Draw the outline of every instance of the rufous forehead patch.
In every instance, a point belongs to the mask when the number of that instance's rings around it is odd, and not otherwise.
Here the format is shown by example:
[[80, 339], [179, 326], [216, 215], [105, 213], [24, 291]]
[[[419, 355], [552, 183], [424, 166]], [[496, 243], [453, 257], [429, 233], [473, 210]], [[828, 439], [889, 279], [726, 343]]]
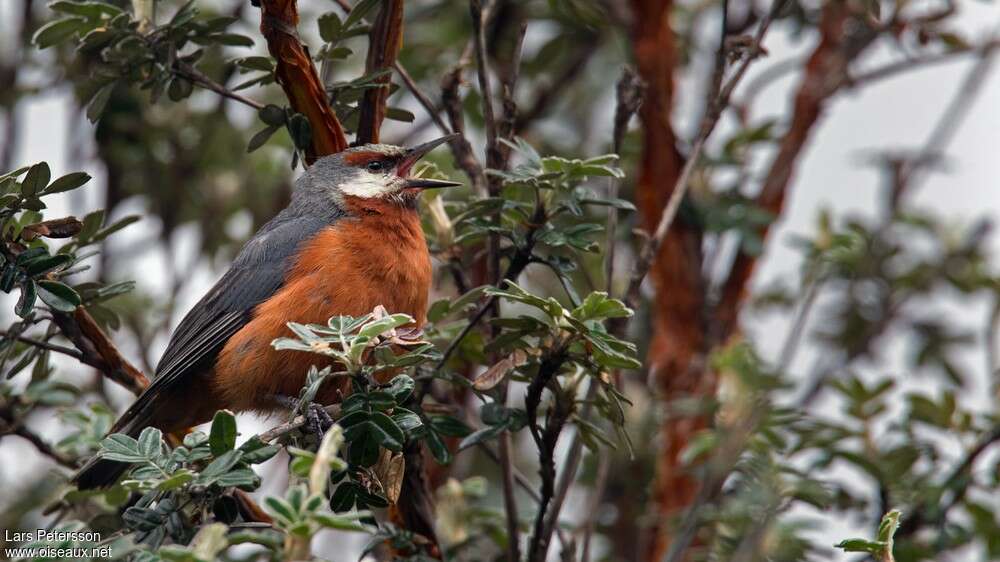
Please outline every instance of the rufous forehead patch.
[[379, 152], [369, 151], [360, 151], [347, 154], [344, 157], [344, 163], [350, 166], [362, 167], [372, 161], [381, 159], [385, 156]]

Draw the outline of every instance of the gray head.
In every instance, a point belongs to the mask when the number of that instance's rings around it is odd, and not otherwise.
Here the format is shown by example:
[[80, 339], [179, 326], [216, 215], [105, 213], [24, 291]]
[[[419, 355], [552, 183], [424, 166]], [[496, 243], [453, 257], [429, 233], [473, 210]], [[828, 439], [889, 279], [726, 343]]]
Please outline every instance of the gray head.
[[416, 162], [433, 148], [458, 136], [453, 134], [410, 148], [381, 144], [369, 144], [351, 148], [336, 154], [318, 159], [300, 178], [296, 186], [296, 196], [311, 198], [319, 196], [339, 206], [343, 206], [352, 200], [360, 202], [368, 201], [373, 203], [381, 201], [412, 205], [423, 189], [462, 185], [455, 182], [411, 177], [412, 169]]

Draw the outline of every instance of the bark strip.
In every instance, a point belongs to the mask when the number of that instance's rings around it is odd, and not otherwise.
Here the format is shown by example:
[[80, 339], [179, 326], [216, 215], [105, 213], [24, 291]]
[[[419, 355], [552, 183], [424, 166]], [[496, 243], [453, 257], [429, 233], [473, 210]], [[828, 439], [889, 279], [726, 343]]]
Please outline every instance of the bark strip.
[[[403, 0], [387, 0], [382, 6], [372, 25], [370, 33], [370, 44], [367, 56], [365, 74], [370, 75], [377, 72], [392, 69], [402, 44], [403, 18]], [[359, 121], [357, 135], [357, 143], [378, 143], [380, 128], [386, 113], [386, 102], [390, 91], [389, 87], [391, 74], [387, 74], [377, 80], [380, 86], [366, 90], [359, 108]]]
[[304, 115], [311, 125], [312, 145], [304, 151], [306, 164], [312, 164], [318, 157], [339, 152], [347, 148], [348, 144], [342, 127], [330, 105], [325, 90], [306, 47], [300, 42], [296, 29], [298, 18], [297, 4], [295, 0], [262, 0], [260, 30], [267, 43], [268, 50], [276, 62], [276, 79], [283, 89], [293, 110]]

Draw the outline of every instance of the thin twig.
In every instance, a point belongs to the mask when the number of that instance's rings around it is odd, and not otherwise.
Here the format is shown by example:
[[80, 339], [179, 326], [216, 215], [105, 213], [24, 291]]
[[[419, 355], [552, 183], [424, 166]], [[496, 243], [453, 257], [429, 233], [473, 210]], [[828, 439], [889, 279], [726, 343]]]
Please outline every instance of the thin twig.
[[[513, 481], [536, 503], [541, 499], [532, 482], [515, 467], [512, 470]], [[499, 466], [501, 462], [500, 454], [482, 442], [476, 445], [490, 459]], [[557, 538], [564, 547], [569, 544], [561, 528], [557, 528], [556, 531]]]
[[901, 73], [921, 69], [927, 66], [944, 63], [968, 54], [982, 54], [1000, 48], [1000, 41], [995, 39], [979, 45], [953, 49], [941, 52], [910, 57], [872, 69], [855, 74], [849, 74], [847, 78], [850, 87], [855, 87], [892, 77]]
[[707, 505], [712, 502], [721, 494], [724, 483], [734, 468], [748, 440], [752, 435], [767, 408], [763, 403], [750, 408], [750, 413], [746, 418], [730, 425], [728, 433], [724, 436], [715, 456], [706, 467], [707, 473], [695, 499], [690, 506], [680, 524], [679, 529], [663, 558], [663, 562], [680, 562], [701, 524], [702, 512]]
[[[258, 437], [262, 442], [267, 443], [274, 441], [282, 436], [295, 430], [306, 424], [308, 420], [306, 416], [298, 415], [289, 421], [262, 433]], [[339, 404], [325, 406], [325, 411], [334, 419], [339, 418], [341, 409]]]
[[481, 95], [486, 137], [486, 144], [487, 166], [495, 168], [499, 166], [500, 158], [496, 118], [493, 104], [492, 90], [487, 65], [485, 42], [485, 16], [481, 0], [471, 0], [470, 9], [473, 26], [473, 39], [478, 81]]
[[30, 442], [36, 449], [40, 453], [52, 459], [59, 464], [73, 470], [78, 468], [77, 464], [71, 459], [56, 450], [40, 436], [25, 426], [19, 425], [8, 434], [18, 436]]
[[68, 347], [50, 343], [48, 341], [38, 340], [23, 336], [12, 336], [5, 332], [0, 331], [0, 338], [11, 338], [26, 344], [36, 347], [68, 356], [88, 365], [93, 367], [97, 367], [97, 362], [91, 359], [75, 349]]
[[[625, 67], [616, 87], [617, 101], [614, 119], [612, 141], [612, 153], [620, 154], [622, 142], [629, 123], [641, 104], [643, 89], [641, 80], [633, 69]], [[608, 211], [605, 270], [605, 291], [613, 295], [614, 262], [616, 257], [618, 214], [618, 208], [614, 205], [610, 205]], [[617, 178], [611, 177], [608, 181], [608, 197], [613, 200], [617, 198], [619, 184]]]
[[225, 98], [231, 99], [237, 101], [255, 109], [259, 110], [263, 108], [264, 104], [237, 93], [216, 82], [200, 71], [188, 64], [178, 61], [175, 65], [175, 73], [206, 89], [214, 92]]
[[728, 106], [731, 95], [751, 64], [763, 53], [761, 46], [763, 39], [773, 20], [776, 15], [788, 0], [776, 0], [772, 8], [761, 22], [752, 42], [740, 65], [721, 89], [708, 108], [700, 126], [700, 130], [681, 173], [672, 189], [670, 198], [664, 209], [657, 227], [651, 237], [646, 240], [639, 254], [626, 296], [626, 303], [631, 307], [637, 303], [642, 282], [651, 267], [652, 262], [673, 222], [689, 186], [691, 177], [708, 138], [714, 130], [723, 109]]
[[135, 394], [139, 394], [149, 386], [149, 379], [124, 356], [85, 308], [79, 306], [73, 313], [53, 312], [53, 322], [58, 326], [62, 333], [86, 358], [85, 363], [94, 367], [100, 371], [108, 378], [123, 386]]
[[989, 74], [995, 59], [997, 41], [991, 41], [981, 50], [979, 59], [966, 75], [961, 85], [929, 135], [921, 151], [916, 157], [905, 162], [900, 172], [898, 183], [902, 189], [910, 190], [927, 175], [918, 176], [916, 174], [924, 170], [947, 145], [959, 128], [973, 106], [973, 102], [986, 82], [985, 77]]
[[611, 461], [611, 455], [600, 455], [595, 482], [585, 509], [585, 518], [583, 528], [580, 562], [590, 562], [590, 547], [591, 539], [600, 511], [601, 504], [610, 473]]
[[786, 336], [777, 360], [777, 369], [779, 373], [786, 372], [790, 366], [801, 343], [808, 317], [819, 293], [824, 280], [818, 276], [814, 276], [807, 283], [806, 292], [802, 300], [794, 320]]
[[440, 115], [439, 111], [426, 93], [422, 91], [408, 71], [397, 61], [392, 66], [407, 87], [410, 92], [426, 111], [428, 115], [435, 124], [444, 135], [448, 135], [453, 132]]
[[[545, 519], [544, 534], [542, 540], [547, 544], [554, 529], [557, 529], [561, 510], [569, 491], [576, 478], [577, 470], [582, 459], [583, 443], [579, 426], [571, 440], [568, 452], [563, 463], [563, 470], [556, 485], [554, 496]], [[593, 405], [592, 401], [596, 393], [598, 385], [597, 379], [591, 379], [584, 399], [585, 405], [579, 416], [583, 419], [589, 418]]]
[[505, 520], [508, 534], [508, 546], [507, 550], [508, 562], [520, 562], [519, 528], [519, 512], [514, 491], [514, 474], [515, 468], [513, 462], [511, 436], [510, 432], [504, 430], [499, 437], [498, 459], [501, 470]]
[[563, 67], [549, 82], [536, 90], [533, 100], [525, 105], [526, 109], [517, 117], [514, 128], [515, 132], [522, 135], [536, 121], [544, 116], [560, 97], [560, 95], [572, 91], [573, 82], [585, 74], [587, 63], [602, 45], [603, 34], [598, 33], [585, 36], [579, 43], [579, 48], [572, 57]]

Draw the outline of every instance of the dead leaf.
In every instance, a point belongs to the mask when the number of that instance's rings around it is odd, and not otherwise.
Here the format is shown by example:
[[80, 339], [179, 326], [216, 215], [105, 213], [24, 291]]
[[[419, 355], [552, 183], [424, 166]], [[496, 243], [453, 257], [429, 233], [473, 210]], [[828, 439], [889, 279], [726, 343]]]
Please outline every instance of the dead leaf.
[[81, 221], [72, 216], [63, 218], [46, 221], [26, 226], [22, 233], [22, 237], [26, 240], [32, 240], [39, 236], [51, 238], [69, 238], [80, 232], [82, 225]]
[[483, 391], [489, 390], [493, 388], [498, 384], [515, 368], [515, 364], [511, 357], [506, 357], [489, 368], [475, 379], [473, 383], [473, 387], [478, 390]]
[[402, 453], [396, 453], [390, 460], [387, 472], [384, 479], [382, 480], [386, 497], [391, 504], [396, 504], [399, 499], [404, 478], [405, 468], [405, 459]]

